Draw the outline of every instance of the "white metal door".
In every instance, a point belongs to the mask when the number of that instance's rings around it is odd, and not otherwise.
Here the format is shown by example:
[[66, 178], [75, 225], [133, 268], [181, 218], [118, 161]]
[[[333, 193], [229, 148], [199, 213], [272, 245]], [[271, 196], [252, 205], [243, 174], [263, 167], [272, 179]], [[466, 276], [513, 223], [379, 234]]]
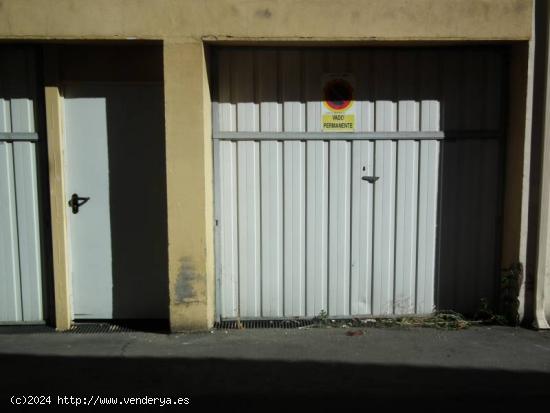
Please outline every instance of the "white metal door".
[[65, 150], [66, 196], [67, 203], [75, 193], [79, 197], [90, 199], [79, 207], [77, 213], [68, 212], [68, 231], [70, 242], [70, 271], [72, 278], [72, 298], [74, 319], [108, 319], [112, 317], [112, 281], [109, 194], [108, 140], [107, 107], [109, 95], [117, 92], [113, 87], [93, 85], [67, 85], [64, 90], [65, 124]]
[[[216, 202], [217, 313], [220, 318], [244, 318], [313, 317], [326, 310], [330, 316], [383, 315], [433, 312], [436, 302], [438, 198], [441, 147], [446, 138], [497, 136], [500, 123], [501, 55], [490, 51], [367, 49], [277, 49], [223, 48], [217, 52], [218, 88], [213, 108]], [[321, 79], [329, 73], [349, 73], [356, 79], [356, 124], [353, 133], [326, 133], [321, 128]], [[467, 277], [490, 291], [492, 255], [487, 254]], [[482, 288], [468, 290], [472, 302]], [[493, 228], [480, 221], [477, 226], [487, 232]], [[373, 184], [362, 179], [369, 176], [379, 177]], [[472, 215], [470, 227], [477, 222]]]
[[[142, 268], [125, 263], [138, 261], [150, 265], [147, 259], [141, 261], [134, 259], [135, 249], [140, 248], [139, 253], [146, 253], [147, 238], [152, 217], [139, 215], [139, 211], [149, 210], [135, 205], [146, 202], [152, 212], [159, 200], [147, 200], [139, 189], [153, 187], [146, 173], [160, 167], [156, 164], [143, 166], [140, 172], [131, 172], [141, 158], [146, 158], [147, 145], [161, 145], [162, 131], [162, 88], [157, 84], [119, 83], [91, 84], [67, 84], [64, 91], [65, 121], [65, 144], [66, 198], [68, 203], [74, 194], [83, 199], [76, 214], [68, 204], [68, 231], [70, 239], [70, 268], [72, 279], [73, 311], [75, 319], [154, 318], [164, 313], [158, 299], [160, 280], [155, 278], [160, 269], [152, 267]], [[133, 237], [143, 237], [135, 242], [124, 242]], [[158, 154], [150, 157], [152, 163], [158, 162]], [[134, 178], [142, 182], [127, 182]], [[127, 216], [121, 223], [121, 213]], [[159, 254], [152, 250], [151, 255]]]

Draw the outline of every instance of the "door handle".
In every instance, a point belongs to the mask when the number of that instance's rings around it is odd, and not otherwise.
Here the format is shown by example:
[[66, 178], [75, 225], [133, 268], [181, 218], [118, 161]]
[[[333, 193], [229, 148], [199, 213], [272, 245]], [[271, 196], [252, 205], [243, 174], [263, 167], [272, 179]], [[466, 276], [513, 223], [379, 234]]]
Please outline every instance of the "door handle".
[[81, 206], [90, 200], [90, 197], [79, 197], [78, 194], [74, 193], [69, 201], [68, 204], [72, 209], [72, 214], [77, 214], [79, 211], [80, 206]]
[[361, 179], [368, 182], [372, 184], [376, 182], [379, 178], [378, 176], [362, 176], [362, 178]]

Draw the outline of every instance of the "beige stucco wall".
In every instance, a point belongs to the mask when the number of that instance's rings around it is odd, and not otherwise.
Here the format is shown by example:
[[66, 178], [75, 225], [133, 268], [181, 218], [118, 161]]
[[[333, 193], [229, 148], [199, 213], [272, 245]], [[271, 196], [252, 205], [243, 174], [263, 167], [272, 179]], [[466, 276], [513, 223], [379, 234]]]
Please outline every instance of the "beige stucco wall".
[[[211, 326], [214, 314], [214, 281], [212, 191], [212, 165], [210, 103], [204, 42], [238, 42], [249, 44], [268, 42], [287, 44], [291, 42], [323, 42], [334, 44], [347, 41], [364, 43], [422, 41], [431, 42], [528, 40], [531, 36], [532, 0], [92, 0], [0, 0], [0, 40], [87, 40], [163, 40], [164, 62], [169, 261], [170, 317], [172, 330], [203, 329]], [[516, 259], [520, 228], [514, 227], [514, 233], [504, 245], [505, 261]], [[520, 211], [514, 197], [517, 193], [511, 192], [507, 213], [515, 224]], [[521, 170], [523, 160], [518, 158], [518, 163], [513, 170]], [[59, 313], [57, 319], [67, 321], [66, 315]]]
[[424, 39], [431, 40], [454, 39], [476, 39], [493, 40], [528, 39], [531, 34], [531, 18], [532, 0], [92, 0], [0, 0], [0, 38], [86, 38], [196, 39], [207, 37], [213, 39], [288, 39], [292, 40], [327, 39], [368, 39], [375, 40]]

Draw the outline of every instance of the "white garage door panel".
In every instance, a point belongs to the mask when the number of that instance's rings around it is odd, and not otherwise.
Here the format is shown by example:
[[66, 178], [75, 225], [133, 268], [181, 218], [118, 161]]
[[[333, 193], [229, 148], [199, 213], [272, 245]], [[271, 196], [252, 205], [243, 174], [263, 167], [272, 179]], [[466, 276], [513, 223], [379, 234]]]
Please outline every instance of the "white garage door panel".
[[0, 142], [0, 183], [0, 228], [3, 228], [0, 232], [0, 321], [22, 321], [22, 312], [20, 286], [19, 253], [17, 235], [17, 222], [13, 164], [12, 143]]
[[434, 279], [435, 269], [437, 210], [437, 190], [439, 171], [439, 142], [421, 142], [420, 158], [418, 216], [418, 250], [417, 279], [416, 312], [421, 313], [428, 313], [434, 309]]
[[416, 281], [417, 239], [418, 174], [411, 171], [418, 171], [419, 150], [420, 142], [412, 141], [404, 141], [399, 143], [397, 157], [399, 161], [397, 168], [397, 183], [396, 216], [395, 262], [395, 296], [394, 311], [398, 314], [410, 314], [415, 312], [414, 298]]
[[7, 62], [0, 67], [0, 269], [0, 322], [42, 322], [44, 317], [43, 309], [42, 262], [39, 211], [39, 196], [37, 162], [37, 147], [38, 137], [35, 133], [35, 60], [33, 50], [25, 47], [0, 49], [0, 62]]
[[284, 199], [283, 206], [284, 234], [283, 238], [284, 262], [284, 316], [305, 316], [305, 310], [305, 192], [305, 142], [285, 142], [283, 149], [283, 177], [284, 185], [283, 189]]
[[307, 141], [307, 176], [306, 191], [307, 195], [306, 202], [306, 237], [307, 241], [306, 248], [306, 314], [319, 314], [321, 310], [326, 310], [328, 306], [327, 288], [328, 272], [328, 212], [329, 148], [329, 143], [324, 141]]
[[343, 141], [331, 141], [329, 146], [330, 150], [329, 183], [329, 221], [328, 225], [329, 231], [329, 248], [328, 255], [329, 261], [328, 308], [331, 314], [349, 315], [350, 252], [350, 212], [351, 190], [350, 181], [351, 159], [351, 142]]
[[[217, 142], [216, 165], [218, 315], [223, 318], [313, 317], [326, 310], [330, 316], [386, 315], [393, 314], [429, 314], [435, 309], [440, 160], [444, 138], [472, 132], [497, 136], [501, 120], [502, 53], [494, 50], [468, 49], [287, 49], [223, 48], [217, 52], [218, 95], [214, 102], [214, 138]], [[321, 133], [321, 85], [323, 74], [349, 72], [355, 79], [355, 132], [347, 134]], [[478, 294], [473, 285], [463, 286], [475, 300]], [[362, 177], [378, 177], [372, 184]]]
[[219, 222], [223, 222], [224, 226], [220, 226], [219, 258], [223, 265], [218, 268], [221, 270], [219, 289], [223, 294], [219, 311], [229, 317], [234, 317], [238, 315], [238, 280], [239, 268], [237, 217], [237, 166], [236, 144], [232, 142], [220, 142], [219, 149], [219, 157], [220, 161], [219, 166], [219, 203], [224, 206], [220, 212]]
[[14, 142], [14, 156], [18, 226], [20, 253], [19, 251], [23, 316], [25, 321], [39, 321], [43, 319], [42, 286], [41, 274], [42, 270], [40, 244], [37, 173], [35, 142]]
[[238, 209], [239, 274], [239, 294], [241, 298], [241, 312], [253, 316], [260, 316], [260, 195], [259, 180], [260, 176], [259, 161], [259, 144], [255, 142], [241, 142], [237, 145]]
[[260, 142], [261, 148], [261, 203], [262, 207], [261, 222], [261, 238], [262, 314], [268, 317], [281, 317], [283, 313], [283, 194], [283, 181], [282, 177], [283, 161], [282, 144], [276, 141]]
[[372, 233], [373, 229], [374, 185], [366, 185], [361, 176], [374, 176], [374, 151], [375, 143], [370, 141], [354, 141], [352, 156], [353, 163], [352, 170], [352, 228], [351, 252], [352, 256], [351, 267], [351, 314], [369, 314], [372, 310], [372, 281], [373, 259], [373, 242]]
[[374, 251], [373, 270], [373, 282], [372, 313], [377, 314], [391, 314], [393, 305], [392, 300], [394, 280], [394, 265], [395, 219], [395, 194], [396, 148], [397, 144], [392, 141], [382, 141], [375, 144], [375, 176], [381, 178], [374, 185], [374, 198], [373, 247]]
[[[435, 263], [435, 238], [438, 155], [439, 141], [312, 141], [221, 141], [219, 158], [220, 236], [221, 303], [219, 309], [222, 317], [309, 317], [317, 315], [323, 310], [334, 316], [425, 313], [432, 312]], [[380, 177], [374, 185], [360, 178], [374, 175]]]

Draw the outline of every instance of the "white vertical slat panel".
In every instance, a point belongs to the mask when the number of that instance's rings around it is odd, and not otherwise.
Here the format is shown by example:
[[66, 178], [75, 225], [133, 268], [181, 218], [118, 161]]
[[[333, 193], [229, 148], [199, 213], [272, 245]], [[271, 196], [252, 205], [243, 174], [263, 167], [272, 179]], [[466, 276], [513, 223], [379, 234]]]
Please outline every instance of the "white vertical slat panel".
[[259, 142], [246, 141], [237, 143], [238, 211], [239, 257], [239, 297], [240, 315], [247, 317], [259, 317], [261, 313], [261, 292], [260, 287], [261, 283], [260, 276], [261, 267], [260, 236], [260, 187]]
[[236, 131], [236, 106], [234, 100], [232, 100], [232, 79], [233, 53], [227, 49], [225, 50], [221, 50], [218, 55], [218, 81], [219, 79], [218, 90], [219, 95], [218, 98], [218, 107], [219, 125], [220, 131], [231, 132]]
[[13, 148], [11, 143], [0, 142], [0, 263], [0, 321], [23, 321], [22, 309], [20, 283], [16, 203], [13, 160]]
[[420, 106], [416, 98], [418, 94], [417, 91], [418, 86], [417, 77], [417, 73], [418, 69], [416, 64], [417, 58], [417, 51], [406, 51], [398, 55], [396, 64], [398, 73], [397, 83], [399, 100], [398, 107], [398, 130], [410, 132], [419, 130]]
[[[478, 225], [479, 251], [479, 263], [477, 267], [479, 275], [476, 278], [477, 284], [476, 289], [477, 297], [486, 297], [490, 303], [493, 297], [494, 279], [483, 275], [493, 273], [496, 264], [495, 261], [497, 256], [494, 253], [494, 246], [498, 244], [498, 219], [494, 213], [495, 205], [498, 205], [499, 193], [499, 188], [494, 183], [499, 171], [500, 144], [498, 138], [494, 139], [485, 139], [481, 146], [483, 154], [479, 176], [480, 186], [480, 192], [478, 222], [485, 223], [485, 225]], [[493, 257], [493, 259], [487, 259], [487, 257]], [[479, 305], [479, 300], [475, 305]]]
[[[393, 313], [394, 263], [394, 233], [396, 147], [396, 143], [391, 141], [383, 141], [375, 143], [375, 175], [380, 178], [375, 184], [374, 240], [372, 310], [373, 314], [380, 315]], [[376, 84], [375, 123], [375, 131], [395, 131], [397, 127], [397, 106], [395, 102], [394, 80], [395, 66], [393, 53], [388, 51], [378, 51], [375, 55], [375, 80]]]
[[502, 55], [497, 52], [493, 52], [486, 55], [486, 65], [484, 69], [485, 79], [487, 90], [485, 105], [486, 115], [484, 126], [485, 129], [492, 130], [497, 130], [501, 128], [502, 94], [503, 85], [502, 84], [503, 66]]
[[[447, 288], [441, 291], [446, 294], [445, 290], [452, 289], [452, 309], [462, 299], [465, 288], [464, 280], [462, 275], [467, 264], [464, 259], [471, 245], [464, 245], [464, 241], [467, 230], [466, 212], [469, 208], [471, 201], [469, 192], [470, 182], [466, 182], [464, 178], [467, 173], [467, 169], [473, 167], [467, 158], [468, 153], [469, 139], [459, 140], [442, 143], [447, 153], [441, 167], [448, 170], [442, 177], [445, 185], [442, 189], [444, 193], [442, 214], [449, 213], [450, 217], [443, 216], [442, 223], [448, 225], [445, 227], [446, 233], [441, 235], [451, 241], [448, 245], [442, 245], [443, 253], [447, 251], [447, 256], [442, 255], [442, 270], [446, 269], [452, 265], [449, 271], [440, 274], [442, 281], [452, 276], [452, 283], [447, 283]], [[451, 230], [453, 235], [452, 239], [448, 236]], [[451, 265], [447, 263], [451, 261]]]
[[396, 218], [395, 271], [394, 314], [414, 314], [415, 304], [416, 262], [417, 236], [418, 168], [419, 142], [413, 141], [399, 141], [398, 146]]
[[[397, 314], [412, 314], [415, 308], [416, 254], [417, 217], [418, 161], [419, 143], [412, 141], [399, 141], [397, 145], [397, 180], [395, 238], [395, 271], [394, 300], [393, 311]], [[398, 86], [399, 102], [398, 117], [399, 131], [416, 132], [420, 127], [420, 105], [417, 99], [418, 93], [418, 52], [406, 51], [399, 56], [398, 67]]]
[[[37, 170], [36, 163], [35, 144], [31, 142], [14, 142], [13, 147], [13, 157], [18, 236], [20, 281], [22, 312], [23, 321], [39, 321], [43, 319], [41, 259], [38, 203]], [[35, 132], [34, 105], [34, 77], [33, 70], [34, 66], [33, 55], [24, 49], [14, 51], [10, 64], [10, 82], [9, 87], [10, 99], [11, 128], [13, 132]]]
[[[11, 131], [10, 108], [10, 103], [7, 97], [7, 89], [6, 84], [10, 82], [7, 73], [8, 65], [0, 65], [0, 132], [7, 132]], [[8, 57], [7, 52], [0, 50], [0, 61], [4, 62]]]
[[296, 50], [290, 51], [286, 50], [281, 52], [281, 78], [280, 76], [283, 104], [283, 126], [285, 132], [304, 132], [306, 129], [306, 117], [305, 104], [302, 100], [303, 76], [302, 75], [302, 52]]
[[252, 132], [259, 131], [259, 106], [256, 101], [255, 80], [255, 72], [256, 68], [254, 56], [254, 52], [250, 50], [240, 50], [235, 52], [232, 62], [232, 80], [231, 91], [237, 107], [237, 131], [244, 132]]
[[442, 52], [442, 71], [441, 76], [443, 77], [442, 82], [442, 100], [444, 103], [441, 123], [443, 131], [455, 131], [460, 129], [460, 125], [463, 109], [460, 105], [460, 94], [463, 89], [462, 78], [463, 63], [460, 55], [450, 51]]
[[469, 147], [472, 143], [467, 139], [465, 140], [457, 140], [456, 145], [456, 149], [458, 161], [458, 167], [452, 172], [458, 176], [456, 184], [453, 188], [457, 195], [457, 203], [461, 209], [456, 213], [455, 218], [457, 222], [455, 237], [456, 237], [455, 252], [453, 259], [456, 269], [454, 283], [454, 289], [455, 303], [459, 304], [465, 294], [466, 289], [461, 274], [465, 271], [465, 267], [471, 264], [464, 261], [469, 254], [471, 246], [463, 241], [467, 238], [468, 224], [465, 212], [470, 208], [471, 199], [470, 198], [470, 182], [466, 181], [465, 177], [468, 173], [468, 169], [473, 167], [472, 162], [467, 161], [470, 153]]
[[459, 253], [456, 242], [460, 224], [457, 219], [463, 206], [461, 202], [462, 198], [459, 190], [462, 174], [458, 173], [464, 162], [460, 159], [458, 148], [461, 140], [442, 142], [440, 149], [441, 164], [440, 169], [440, 177], [442, 181], [440, 197], [439, 211], [441, 227], [440, 238], [438, 244], [440, 258], [437, 302], [439, 309], [446, 310], [454, 308], [456, 293], [455, 281], [460, 271], [459, 267], [460, 261], [458, 257]]
[[457, 268], [455, 275], [454, 286], [456, 303], [460, 303], [465, 296], [468, 289], [466, 284], [469, 280], [469, 274], [465, 277], [460, 277], [472, 263], [465, 260], [471, 259], [471, 239], [468, 241], [468, 236], [471, 231], [468, 225], [472, 201], [470, 197], [471, 182], [465, 179], [466, 176], [472, 177], [472, 173], [468, 170], [475, 168], [475, 158], [473, 161], [469, 159], [472, 142], [468, 139], [463, 140], [457, 140], [458, 168], [453, 172], [458, 175], [458, 182], [453, 189], [457, 194], [457, 202], [460, 206], [460, 210], [455, 217], [457, 221], [456, 240], [454, 261]]
[[283, 317], [283, 162], [282, 143], [275, 141], [260, 142], [261, 148], [261, 246], [262, 251], [261, 260], [262, 268], [261, 272], [262, 304], [262, 317]]
[[238, 277], [239, 271], [238, 226], [237, 203], [237, 157], [236, 150], [237, 146], [236, 142], [221, 141], [219, 147], [219, 170], [220, 222], [220, 240], [221, 292], [221, 305], [220, 312], [222, 317], [236, 317], [238, 314]]
[[335, 141], [330, 142], [329, 194], [329, 295], [328, 311], [330, 315], [349, 315], [350, 309], [350, 236], [351, 184], [350, 180], [351, 166], [351, 143], [346, 141]]
[[440, 131], [441, 105], [441, 95], [439, 82], [441, 74], [441, 65], [437, 56], [434, 52], [421, 52], [418, 65], [420, 70], [421, 112], [421, 124], [420, 126], [422, 131]]
[[375, 145], [375, 174], [380, 179], [375, 183], [374, 239], [373, 278], [373, 315], [393, 314], [394, 263], [395, 218], [396, 142], [392, 141], [377, 141]]
[[411, 100], [400, 100], [398, 112], [399, 112], [399, 131], [410, 131], [414, 132], [419, 130], [419, 105], [417, 101]]
[[306, 280], [307, 289], [306, 294], [307, 301], [306, 316], [317, 316], [322, 310], [327, 311], [328, 306], [327, 297], [327, 284], [328, 222], [328, 173], [329, 169], [328, 158], [328, 143], [321, 141], [308, 141], [307, 146], [307, 203], [306, 222], [307, 233], [306, 243], [307, 247], [306, 256], [307, 269]]
[[376, 98], [375, 105], [375, 127], [376, 131], [397, 131], [397, 106], [395, 100], [395, 81], [394, 74], [396, 70], [393, 51], [378, 51], [374, 53], [375, 71], [375, 94]]
[[35, 144], [31, 142], [14, 142], [14, 156], [16, 191], [17, 215], [19, 242], [20, 270], [23, 313], [23, 321], [39, 321], [43, 319], [41, 272], [40, 238], [39, 223], [37, 178]]
[[461, 73], [463, 85], [463, 89], [460, 94], [460, 104], [462, 108], [464, 116], [460, 125], [461, 129], [472, 130], [481, 130], [482, 126], [485, 123], [486, 113], [485, 103], [486, 99], [486, 83], [483, 75], [485, 70], [484, 61], [484, 52], [479, 50], [471, 50], [466, 53], [462, 60], [464, 65], [464, 69]]
[[416, 313], [422, 314], [432, 312], [434, 308], [434, 286], [436, 243], [438, 175], [439, 161], [439, 141], [421, 141], [420, 146], [419, 196], [418, 209], [418, 239], [417, 262], [417, 278]]
[[[470, 224], [479, 220], [484, 214], [484, 210], [487, 206], [482, 201], [484, 186], [484, 169], [489, 163], [489, 158], [487, 154], [487, 149], [488, 145], [480, 139], [472, 140], [470, 156], [468, 158], [472, 160], [471, 164], [465, 177], [470, 184], [470, 190], [471, 208], [467, 216], [471, 230], [469, 234], [471, 253], [469, 263], [468, 273], [472, 275], [468, 283], [468, 294], [462, 302], [470, 303], [470, 308], [475, 309], [480, 307], [480, 298], [479, 294], [482, 285], [487, 278], [479, 274], [482, 274], [483, 263], [489, 261], [482, 258], [487, 255], [494, 255], [493, 251], [487, 253], [486, 246], [481, 243], [483, 232], [478, 229], [484, 227], [481, 225], [475, 226]], [[485, 218], [490, 220], [489, 216]], [[490, 269], [487, 273], [491, 273]]]
[[348, 72], [349, 68], [349, 52], [346, 50], [332, 49], [326, 52], [327, 66], [328, 72], [333, 73], [344, 73]]
[[33, 103], [34, 93], [34, 63], [33, 54], [24, 49], [14, 50], [10, 60], [9, 69], [9, 74], [10, 82], [7, 86], [10, 94], [11, 114], [11, 124], [12, 132], [34, 132], [34, 107]]
[[423, 100], [421, 103], [421, 111], [422, 115], [421, 124], [421, 131], [440, 131], [440, 102], [437, 100]]
[[355, 99], [356, 109], [356, 132], [370, 132], [374, 131], [374, 90], [373, 67], [372, 52], [366, 51], [362, 53], [351, 53], [350, 58], [351, 71], [355, 75], [356, 85]]
[[400, 100], [398, 112], [399, 112], [399, 131], [418, 131], [419, 125], [419, 105], [417, 101], [411, 100]]
[[480, 298], [486, 298], [490, 304], [495, 295], [495, 280], [498, 275], [498, 267], [496, 250], [498, 246], [498, 199], [499, 187], [496, 183], [499, 175], [501, 143], [498, 138], [482, 138], [480, 139], [459, 139], [441, 144], [442, 160], [441, 166], [442, 194], [437, 197], [441, 199], [440, 221], [442, 226], [438, 246], [440, 260], [439, 265], [439, 284], [438, 305], [444, 309], [452, 309], [467, 314], [472, 314], [480, 308]]
[[12, 132], [34, 132], [34, 118], [33, 101], [29, 99], [25, 98], [18, 98], [14, 99], [11, 99], [11, 110]]
[[305, 97], [307, 108], [307, 132], [321, 132], [321, 103], [323, 99], [322, 92], [322, 76], [325, 71], [324, 51], [319, 49], [304, 52]]
[[351, 230], [352, 234], [351, 253], [351, 315], [371, 314], [372, 276], [372, 245], [373, 205], [374, 184], [362, 179], [365, 176], [374, 176], [374, 143], [369, 141], [354, 141], [352, 152], [352, 171], [351, 175], [352, 185], [352, 211]]
[[284, 149], [284, 256], [284, 316], [305, 316], [305, 192], [305, 142], [284, 142]]
[[477, 281], [475, 276], [477, 268], [476, 256], [479, 252], [480, 248], [479, 239], [479, 231], [471, 224], [478, 220], [481, 212], [480, 197], [481, 180], [483, 179], [481, 175], [483, 156], [483, 146], [480, 139], [465, 139], [460, 143], [463, 147], [463, 159], [464, 165], [461, 177], [462, 194], [461, 209], [459, 220], [460, 228], [457, 235], [462, 252], [459, 274], [467, 274], [458, 280], [459, 285], [457, 288], [461, 305], [465, 305], [466, 308], [474, 309], [479, 308], [479, 302], [476, 296], [476, 285]]
[[279, 52], [275, 51], [257, 51], [256, 58], [258, 74], [257, 78], [258, 86], [258, 99], [260, 107], [260, 130], [263, 132], [278, 132], [282, 131], [282, 105], [279, 101], [278, 90], [278, 56]]
[[11, 123], [13, 132], [35, 132], [34, 109], [33, 99], [34, 97], [34, 77], [33, 73], [34, 67], [33, 55], [26, 50], [22, 49], [14, 52], [13, 58], [10, 62], [11, 76], [9, 88], [11, 94]]
[[0, 98], [0, 132], [11, 132], [11, 115], [10, 104], [9, 100]]

